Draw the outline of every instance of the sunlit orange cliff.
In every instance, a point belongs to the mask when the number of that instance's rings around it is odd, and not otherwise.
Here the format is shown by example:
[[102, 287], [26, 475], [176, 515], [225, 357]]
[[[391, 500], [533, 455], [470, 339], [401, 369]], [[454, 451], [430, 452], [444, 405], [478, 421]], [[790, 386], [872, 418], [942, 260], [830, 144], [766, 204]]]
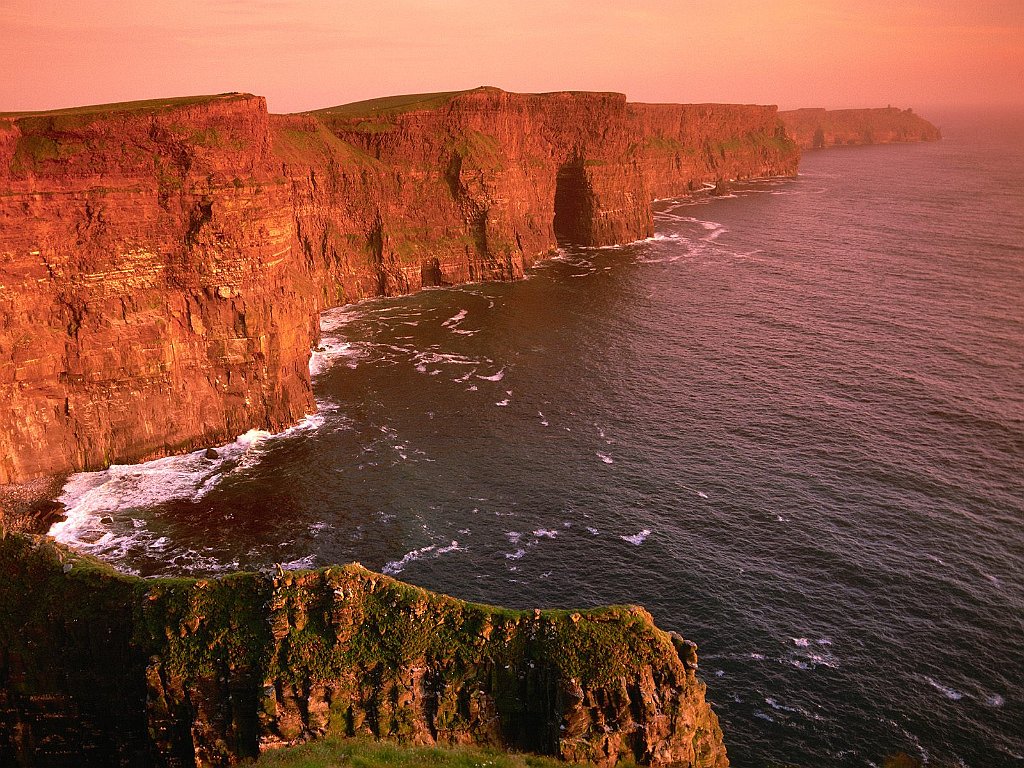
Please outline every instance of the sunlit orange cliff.
[[652, 235], [652, 199], [682, 195], [723, 179], [793, 175], [799, 151], [786, 135], [774, 107], [726, 105], [643, 105], [611, 93], [514, 94], [482, 87], [468, 92], [385, 99], [300, 115], [269, 115], [263, 98], [239, 93], [0, 117], [0, 410], [9, 415], [0, 426], [0, 484], [71, 470], [98, 468], [225, 442], [253, 427], [278, 430], [314, 409], [308, 364], [321, 310], [367, 297], [407, 293], [425, 285], [520, 278], [527, 266], [553, 252], [559, 235], [585, 245], [621, 243]]

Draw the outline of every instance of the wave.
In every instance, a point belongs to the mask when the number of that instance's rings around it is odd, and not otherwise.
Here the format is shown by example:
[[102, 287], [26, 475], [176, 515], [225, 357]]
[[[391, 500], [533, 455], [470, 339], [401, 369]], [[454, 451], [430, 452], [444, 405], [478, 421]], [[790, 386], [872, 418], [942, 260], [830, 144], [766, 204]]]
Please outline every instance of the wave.
[[645, 529], [634, 535], [621, 535], [620, 538], [629, 543], [635, 546], [640, 546], [647, 538], [651, 534], [651, 530]]
[[965, 697], [963, 693], [951, 687], [942, 684], [926, 674], [923, 678], [930, 686], [944, 695], [948, 699], [952, 701], [958, 701]]
[[[318, 413], [308, 415], [296, 425], [276, 434], [257, 429], [249, 430], [230, 443], [181, 455], [166, 457], [138, 464], [124, 465], [114, 464], [104, 470], [74, 474], [68, 478], [58, 499], [65, 507], [65, 519], [52, 525], [48, 534], [58, 541], [88, 553], [116, 561], [141, 544], [159, 549], [167, 548], [168, 542], [146, 530], [144, 521], [132, 517], [132, 527], [127, 529], [125, 517], [132, 511], [150, 508], [172, 501], [199, 502], [227, 477], [251, 467], [261, 460], [269, 444], [320, 429], [326, 422], [326, 414], [338, 407], [324, 401]], [[121, 525], [115, 527], [115, 517]]]
[[449, 545], [441, 547], [435, 544], [428, 545], [408, 552], [398, 560], [388, 562], [382, 567], [381, 572], [388, 575], [394, 575], [403, 571], [408, 564], [426, 558], [434, 559], [448, 553], [458, 551], [464, 551], [457, 540], [452, 540]]

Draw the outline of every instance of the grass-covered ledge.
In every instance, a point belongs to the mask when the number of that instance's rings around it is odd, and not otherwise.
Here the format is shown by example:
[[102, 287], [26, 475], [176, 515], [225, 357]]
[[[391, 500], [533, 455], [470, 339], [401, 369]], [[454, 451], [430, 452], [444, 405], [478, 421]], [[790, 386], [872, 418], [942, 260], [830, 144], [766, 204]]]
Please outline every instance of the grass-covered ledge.
[[133, 577], [40, 536], [5, 532], [0, 551], [0, 758], [60, 764], [61, 755], [95, 755], [95, 764], [229, 765], [272, 748], [328, 737], [384, 738], [416, 745], [475, 745], [606, 764], [624, 760], [645, 764], [726, 765], [718, 722], [705, 700], [691, 645], [656, 628], [648, 612], [630, 605], [575, 611], [518, 611], [469, 603], [396, 581], [355, 564], [308, 571], [233, 574], [212, 579]]

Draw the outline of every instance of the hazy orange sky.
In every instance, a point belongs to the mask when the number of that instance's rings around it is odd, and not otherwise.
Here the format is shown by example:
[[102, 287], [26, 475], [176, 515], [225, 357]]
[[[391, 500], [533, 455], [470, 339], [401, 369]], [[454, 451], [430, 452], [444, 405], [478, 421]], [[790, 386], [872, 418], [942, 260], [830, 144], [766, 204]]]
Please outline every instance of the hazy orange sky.
[[373, 3], [341, 0], [0, 0], [0, 111], [42, 109], [91, 103], [238, 90], [265, 95], [273, 112], [299, 111], [388, 94], [460, 89], [485, 84], [518, 91], [577, 89], [622, 91], [635, 101], [778, 103], [782, 107], [928, 106], [1024, 103], [1024, 0], [659, 0], [377, 0]]

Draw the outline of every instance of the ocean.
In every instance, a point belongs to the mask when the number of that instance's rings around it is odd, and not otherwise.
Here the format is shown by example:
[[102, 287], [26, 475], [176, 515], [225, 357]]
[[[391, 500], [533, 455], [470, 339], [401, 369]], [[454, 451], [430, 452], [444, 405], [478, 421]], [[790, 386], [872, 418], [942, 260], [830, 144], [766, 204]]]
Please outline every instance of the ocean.
[[949, 117], [940, 143], [852, 148], [805, 153], [799, 178], [742, 184], [724, 196], [658, 203], [654, 239], [604, 250], [568, 247], [517, 283], [444, 288], [332, 310], [322, 316], [323, 343], [310, 362], [320, 411], [280, 436], [252, 431], [209, 460], [201, 453], [73, 476], [63, 491], [70, 518], [52, 531], [58, 538], [139, 574], [210, 573], [279, 563], [295, 568], [352, 561], [461, 598], [518, 607], [576, 607], [635, 602], [700, 646], [700, 667], [735, 766], [880, 766], [885, 757], [902, 751], [936, 766], [1024, 766], [1024, 183], [1024, 121]]

